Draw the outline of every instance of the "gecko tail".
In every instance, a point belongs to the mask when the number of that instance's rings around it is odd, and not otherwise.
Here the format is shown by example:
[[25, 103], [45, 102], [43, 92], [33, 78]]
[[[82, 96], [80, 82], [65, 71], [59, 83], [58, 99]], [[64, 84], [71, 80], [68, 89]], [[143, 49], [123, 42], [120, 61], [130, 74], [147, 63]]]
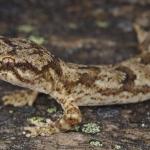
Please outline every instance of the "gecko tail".
[[139, 49], [141, 53], [143, 53], [147, 51], [150, 52], [150, 45], [149, 47], [150, 39], [150, 31], [145, 31], [140, 25], [136, 24], [134, 24], [133, 27], [137, 35], [137, 39], [139, 44]]

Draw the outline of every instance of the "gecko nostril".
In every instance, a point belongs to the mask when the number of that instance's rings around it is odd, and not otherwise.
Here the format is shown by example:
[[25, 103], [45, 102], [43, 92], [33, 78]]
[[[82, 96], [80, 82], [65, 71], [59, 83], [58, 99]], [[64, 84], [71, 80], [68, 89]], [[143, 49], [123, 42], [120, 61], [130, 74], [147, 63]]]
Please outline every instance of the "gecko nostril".
[[5, 67], [13, 67], [15, 63], [15, 59], [10, 57], [4, 57], [2, 60], [2, 65]]

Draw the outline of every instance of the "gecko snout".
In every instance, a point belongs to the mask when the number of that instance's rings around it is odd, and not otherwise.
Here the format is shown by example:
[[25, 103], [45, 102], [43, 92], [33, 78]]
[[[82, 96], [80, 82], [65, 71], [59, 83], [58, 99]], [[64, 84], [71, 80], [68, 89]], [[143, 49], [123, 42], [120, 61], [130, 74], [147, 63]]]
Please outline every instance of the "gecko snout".
[[4, 57], [1, 62], [2, 64], [2, 66], [9, 68], [14, 66], [15, 64], [15, 59], [10, 57]]

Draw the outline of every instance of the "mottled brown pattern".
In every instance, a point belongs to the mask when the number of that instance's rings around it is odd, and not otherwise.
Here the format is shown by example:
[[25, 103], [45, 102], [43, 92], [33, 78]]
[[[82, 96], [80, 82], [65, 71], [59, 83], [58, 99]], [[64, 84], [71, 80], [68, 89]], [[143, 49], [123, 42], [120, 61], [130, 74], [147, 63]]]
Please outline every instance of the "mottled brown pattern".
[[150, 41], [150, 35], [148, 35], [148, 37], [140, 44], [140, 48], [142, 51], [146, 51], [150, 50], [150, 43], [149, 45]]
[[9, 38], [1, 37], [0, 37], [3, 41], [5, 43], [9, 46], [14, 47], [14, 51], [17, 45], [14, 45]]
[[97, 76], [93, 76], [87, 73], [83, 73], [82, 75], [81, 73], [79, 80], [77, 82], [78, 85], [79, 83], [84, 85], [90, 88], [90, 86], [92, 86], [96, 80], [97, 78]]
[[18, 72], [17, 70], [13, 69], [11, 70], [16, 77], [17, 78], [21, 81], [27, 83], [33, 84], [33, 81], [30, 80], [22, 77]]
[[36, 73], [37, 74], [39, 74], [40, 70], [37, 70], [39, 69], [35, 67], [31, 64], [27, 62], [25, 62], [23, 63], [19, 62], [15, 64], [16, 67], [22, 69], [22, 71], [30, 70]]
[[141, 63], [145, 65], [146, 65], [150, 64], [150, 53], [147, 53], [141, 57]]
[[115, 96], [121, 94], [121, 93], [127, 91], [125, 92], [133, 93], [131, 94], [135, 95], [139, 93], [141, 93], [145, 94], [150, 92], [150, 87], [148, 86], [145, 86], [141, 87], [135, 87], [127, 89], [123, 89], [125, 88], [123, 87], [119, 89], [101, 89], [97, 92], [101, 93], [101, 95], [107, 96], [111, 96], [111, 95]]
[[136, 76], [133, 71], [129, 68], [124, 66], [119, 66], [119, 67], [115, 69], [119, 71], [120, 71], [124, 73], [125, 73], [125, 78], [123, 82], [123, 89], [126, 90], [131, 90], [134, 86], [134, 81], [136, 80]]
[[[61, 81], [63, 85], [63, 87], [66, 91], [69, 95], [71, 92], [75, 85], [76, 87], [78, 83], [76, 81], [72, 81], [64, 80], [65, 81]], [[61, 87], [58, 87], [55, 89], [59, 91], [57, 92], [61, 92], [62, 88]]]
[[51, 69], [55, 70], [55, 72], [56, 72], [58, 76], [62, 76], [63, 72], [61, 67], [59, 59], [55, 58], [57, 57], [52, 56], [53, 60], [52, 58], [52, 62], [51, 60], [46, 67], [45, 65], [42, 70], [46, 70], [48, 68], [53, 68]]
[[[100, 89], [99, 88], [98, 93], [101, 93], [101, 95], [108, 96], [113, 95], [114, 96], [122, 92], [124, 90], [121, 88], [119, 89]], [[94, 97], [93, 98], [94, 100]]]
[[91, 66], [93, 65], [89, 66], [78, 66], [78, 69], [84, 70], [85, 68], [85, 70], [89, 69], [97, 72], [100, 72], [100, 67], [96, 66]]
[[38, 75], [39, 74], [41, 74], [42, 72], [42, 74], [50, 68], [53, 68], [51, 69], [55, 70], [56, 74], [60, 75], [58, 76], [62, 75], [62, 71], [60, 66], [56, 64], [58, 63], [54, 61], [53, 62], [49, 62], [48, 64], [43, 66], [41, 70], [40, 70], [31, 64], [32, 63], [26, 62], [22, 63], [20, 62], [15, 64], [16, 67], [22, 69], [22, 71], [29, 70], [33, 72]]
[[[58, 132], [61, 130], [69, 130], [72, 126], [81, 122], [81, 114], [79, 109], [77, 105], [85, 106], [86, 105], [105, 105], [116, 104], [133, 103], [146, 100], [150, 98], [150, 77], [148, 74], [150, 71], [150, 54], [148, 51], [144, 51], [143, 54], [116, 65], [106, 65], [90, 66], [66, 63], [52, 55], [48, 50], [32, 42], [28, 41], [24, 39], [14, 38], [8, 38], [0, 37], [0, 79], [4, 80], [13, 84], [14, 84], [31, 89], [37, 92], [42, 92], [50, 95], [55, 98], [62, 107], [64, 111], [64, 115], [60, 119], [55, 122], [53, 122], [46, 126], [38, 128], [28, 128], [31, 132], [31, 134], [36, 135], [42, 134], [43, 131], [45, 135], [46, 134], [50, 134]], [[14, 61], [13, 65], [11, 65], [11, 60], [5, 58], [12, 58]], [[23, 106], [29, 102], [22, 102]], [[7, 104], [13, 104], [9, 101], [7, 101]], [[35, 99], [36, 92], [33, 97]], [[5, 59], [4, 64], [3, 62], [4, 58]], [[7, 99], [12, 99], [12, 97]]]

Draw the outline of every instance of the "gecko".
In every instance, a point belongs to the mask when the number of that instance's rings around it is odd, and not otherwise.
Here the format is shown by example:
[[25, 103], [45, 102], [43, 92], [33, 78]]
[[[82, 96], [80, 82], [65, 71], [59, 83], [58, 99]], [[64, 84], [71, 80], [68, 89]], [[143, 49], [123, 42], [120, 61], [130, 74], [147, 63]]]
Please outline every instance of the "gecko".
[[[49, 135], [51, 134], [70, 130], [74, 126], [78, 124], [82, 121], [82, 117], [79, 106], [96, 106], [107, 105], [122, 104], [142, 102], [146, 100], [150, 99], [150, 47], [148, 41], [147, 47], [142, 47], [141, 53], [129, 59], [123, 61], [114, 65], [84, 65], [66, 62], [56, 57], [47, 49], [28, 40], [21, 38], [11, 38], [0, 36], [0, 80], [2, 80], [21, 87], [27, 88], [27, 89], [15, 92], [5, 96], [2, 99], [5, 105], [21, 106], [28, 105], [32, 106], [39, 92], [47, 94], [54, 98], [61, 106], [63, 110], [63, 115], [55, 121], [49, 121], [49, 123], [39, 126], [29, 127], [25, 128], [34, 136], [41, 135]], [[144, 43], [145, 39], [138, 38], [140, 43]], [[138, 27], [135, 28], [140, 32]]]

